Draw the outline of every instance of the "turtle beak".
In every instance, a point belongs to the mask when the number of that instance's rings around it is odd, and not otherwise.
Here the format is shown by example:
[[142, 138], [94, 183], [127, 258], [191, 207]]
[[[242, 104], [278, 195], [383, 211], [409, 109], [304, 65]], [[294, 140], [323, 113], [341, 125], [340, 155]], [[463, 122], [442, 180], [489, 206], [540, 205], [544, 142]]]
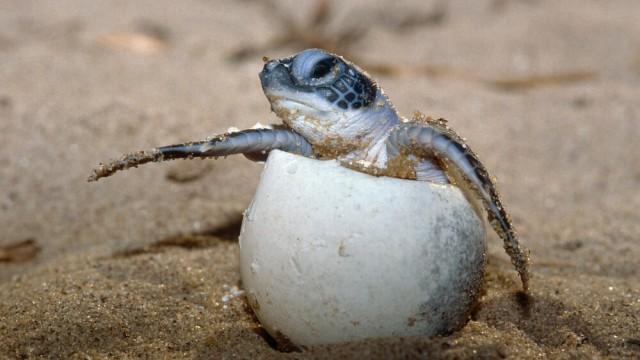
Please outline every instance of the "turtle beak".
[[287, 65], [279, 60], [271, 60], [266, 62], [259, 76], [263, 90], [266, 93], [270, 91], [283, 89], [283, 88], [292, 86], [293, 84]]

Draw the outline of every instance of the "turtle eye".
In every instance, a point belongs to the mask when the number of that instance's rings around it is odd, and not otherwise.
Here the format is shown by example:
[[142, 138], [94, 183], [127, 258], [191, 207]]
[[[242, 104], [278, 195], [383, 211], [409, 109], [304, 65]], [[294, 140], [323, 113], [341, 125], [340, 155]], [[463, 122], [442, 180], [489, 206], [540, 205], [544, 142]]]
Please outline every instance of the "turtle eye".
[[336, 63], [335, 58], [327, 58], [319, 61], [313, 66], [311, 74], [312, 79], [319, 79], [325, 76], [332, 70]]

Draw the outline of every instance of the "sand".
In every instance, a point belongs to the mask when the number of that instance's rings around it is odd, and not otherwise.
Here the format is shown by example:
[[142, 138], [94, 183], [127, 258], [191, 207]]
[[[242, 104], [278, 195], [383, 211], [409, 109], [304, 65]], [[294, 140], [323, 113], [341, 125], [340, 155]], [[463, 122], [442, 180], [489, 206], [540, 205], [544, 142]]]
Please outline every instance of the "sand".
[[[278, 2], [275, 8], [258, 1], [5, 1], [0, 4], [0, 276], [0, 358], [48, 357], [57, 358], [337, 358], [341, 357], [520, 358], [640, 358], [640, 150], [640, 6], [637, 1], [454, 1], [444, 3], [409, 1], [396, 5], [355, 1], [332, 7], [312, 25], [307, 19], [314, 3]], [[262, 166], [240, 158], [145, 165], [93, 184], [84, 181], [95, 164], [126, 152], [201, 138], [236, 127], [277, 121], [260, 89], [258, 78], [263, 56], [278, 57], [318, 43], [347, 51], [364, 67], [368, 66], [403, 114], [418, 110], [434, 117], [444, 117], [464, 136], [498, 179], [498, 185], [524, 244], [531, 249], [532, 277], [530, 298], [518, 293], [519, 282], [496, 235], [490, 233], [486, 291], [468, 324], [460, 331], [438, 338], [388, 338], [288, 353], [277, 351], [263, 334], [240, 292], [237, 237], [241, 214], [251, 198]], [[323, 41], [298, 33], [281, 47], [262, 46], [283, 35], [286, 13]], [[361, 38], [348, 43], [344, 30], [371, 27]]]

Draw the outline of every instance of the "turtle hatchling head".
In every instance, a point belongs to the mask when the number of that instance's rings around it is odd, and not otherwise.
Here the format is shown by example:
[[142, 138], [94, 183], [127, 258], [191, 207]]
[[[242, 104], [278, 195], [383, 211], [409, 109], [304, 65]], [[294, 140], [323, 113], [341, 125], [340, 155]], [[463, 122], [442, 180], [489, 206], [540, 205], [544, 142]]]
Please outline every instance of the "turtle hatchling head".
[[267, 61], [260, 75], [263, 90], [270, 102], [273, 111], [289, 126], [313, 143], [324, 141], [333, 138], [354, 138], [363, 137], [367, 127], [373, 125], [368, 121], [362, 121], [369, 115], [372, 109], [386, 105], [386, 99], [375, 82], [354, 65], [338, 56], [319, 49], [308, 49], [286, 58]]

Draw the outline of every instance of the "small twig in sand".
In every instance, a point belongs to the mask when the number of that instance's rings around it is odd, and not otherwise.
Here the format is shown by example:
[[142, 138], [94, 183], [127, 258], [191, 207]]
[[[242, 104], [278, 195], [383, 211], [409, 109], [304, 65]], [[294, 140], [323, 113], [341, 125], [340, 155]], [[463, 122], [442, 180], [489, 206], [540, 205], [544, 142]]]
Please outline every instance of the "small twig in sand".
[[0, 262], [22, 262], [27, 261], [33, 258], [41, 251], [41, 247], [37, 244], [35, 240], [30, 238], [11, 244], [3, 246], [0, 246]]
[[597, 73], [590, 71], [571, 71], [567, 72], [562, 72], [537, 75], [529, 75], [521, 77], [516, 77], [496, 79], [485, 79], [481, 81], [487, 84], [498, 89], [507, 91], [522, 90], [545, 86], [567, 84], [588, 81], [596, 79], [598, 77]]

